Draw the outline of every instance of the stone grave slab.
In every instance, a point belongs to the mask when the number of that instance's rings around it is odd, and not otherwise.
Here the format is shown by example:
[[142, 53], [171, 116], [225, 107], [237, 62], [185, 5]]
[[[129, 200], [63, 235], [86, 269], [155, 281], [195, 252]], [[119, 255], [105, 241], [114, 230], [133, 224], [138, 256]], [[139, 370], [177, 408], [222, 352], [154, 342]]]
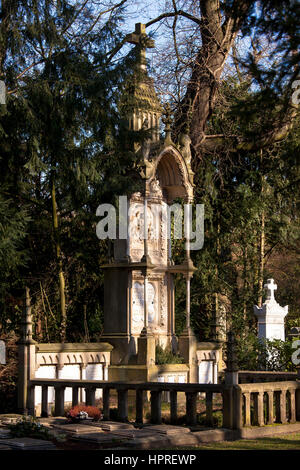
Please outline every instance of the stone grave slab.
[[4, 439], [9, 438], [11, 437], [11, 433], [9, 429], [4, 428], [0, 428], [0, 439]]
[[145, 426], [143, 429], [148, 431], [155, 432], [160, 434], [169, 436], [170, 435], [174, 435], [181, 434], [179, 435], [186, 434], [187, 434], [191, 432], [189, 428], [177, 426], [167, 425], [148, 425], [150, 426]]
[[17, 438], [5, 439], [1, 440], [1, 445], [6, 445], [10, 447], [15, 450], [56, 450], [56, 446], [50, 441], [43, 440], [24, 437], [25, 438]]
[[21, 415], [7, 414], [3, 414], [5, 415], [0, 415], [0, 424], [4, 425], [9, 424], [15, 424], [23, 419], [23, 416]]
[[128, 429], [122, 430], [123, 429], [119, 430], [111, 431], [110, 434], [124, 437], [128, 439], [134, 439], [148, 437], [152, 437], [154, 433], [151, 431], [146, 430], [142, 429]]
[[111, 433], [103, 433], [96, 432], [92, 433], [73, 434], [71, 438], [72, 440], [89, 442], [99, 444], [109, 444], [120, 443], [127, 442], [125, 441], [129, 439], [122, 436], [114, 435]]
[[109, 421], [105, 421], [101, 423], [99, 423], [99, 425], [103, 430], [110, 431], [125, 429], [131, 429], [135, 426], [132, 425], [134, 424], [117, 422]]
[[154, 449], [162, 447], [166, 447], [171, 444], [167, 436], [160, 435], [156, 434], [151, 436], [132, 439], [127, 441], [126, 446], [131, 448], [138, 449]]
[[64, 432], [69, 434], [73, 434], [94, 433], [104, 433], [104, 431], [100, 428], [96, 428], [93, 426], [78, 424], [54, 424], [53, 423], [52, 428], [57, 429]]

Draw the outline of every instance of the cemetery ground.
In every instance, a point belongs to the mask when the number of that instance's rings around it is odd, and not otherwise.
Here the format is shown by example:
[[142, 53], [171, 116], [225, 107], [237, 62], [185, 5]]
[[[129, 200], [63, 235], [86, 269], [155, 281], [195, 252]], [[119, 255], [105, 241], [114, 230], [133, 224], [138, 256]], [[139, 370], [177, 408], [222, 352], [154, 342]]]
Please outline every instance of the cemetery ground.
[[[27, 431], [16, 436], [14, 430], [17, 422], [25, 418], [17, 414], [6, 414], [0, 415], [0, 450], [76, 450], [85, 451], [118, 449], [137, 450], [141, 449], [150, 450], [220, 450], [300, 450], [300, 432], [289, 433], [254, 439], [220, 440], [218, 433], [222, 431], [222, 415], [221, 411], [222, 403], [221, 396], [216, 394], [213, 402], [214, 418], [214, 427], [208, 429], [203, 419], [205, 408], [205, 400], [200, 397], [197, 402], [197, 426], [189, 428], [183, 425], [185, 413], [185, 404], [183, 399], [178, 402], [178, 425], [169, 426], [169, 413], [170, 405], [166, 402], [162, 402], [162, 426], [153, 426], [150, 422], [150, 404], [145, 401], [144, 412], [144, 424], [137, 426], [135, 422], [135, 405], [133, 401], [133, 397], [129, 398], [129, 407], [128, 422], [124, 423], [115, 421], [117, 407], [117, 397], [111, 396], [111, 417], [112, 421], [84, 422], [70, 424], [66, 417], [34, 418], [31, 430], [29, 425]], [[204, 435], [204, 442], [197, 442], [196, 436]], [[102, 401], [98, 400], [97, 405], [101, 410]], [[41, 425], [41, 432], [37, 429]], [[64, 410], [68, 412], [69, 408]]]

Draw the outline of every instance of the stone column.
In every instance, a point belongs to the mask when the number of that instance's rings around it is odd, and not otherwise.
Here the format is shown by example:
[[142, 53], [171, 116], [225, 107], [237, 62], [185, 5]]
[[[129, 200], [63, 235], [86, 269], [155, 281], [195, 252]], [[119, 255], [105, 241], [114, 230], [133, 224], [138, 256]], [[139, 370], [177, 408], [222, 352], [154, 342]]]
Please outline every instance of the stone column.
[[136, 423], [141, 424], [143, 424], [143, 415], [144, 397], [144, 391], [139, 389], [137, 389], [136, 392]]
[[128, 390], [117, 390], [118, 398], [118, 419], [123, 422], [124, 422], [128, 421]]
[[273, 391], [268, 391], [267, 394], [268, 399], [268, 403], [267, 410], [268, 410], [267, 415], [267, 424], [269, 425], [273, 425], [274, 421], [274, 402]]
[[105, 420], [109, 420], [110, 418], [110, 390], [108, 387], [104, 387], [103, 390], [103, 419]]
[[147, 334], [148, 330], [148, 309], [147, 290], [148, 281], [147, 276], [147, 270], [145, 270], [144, 277], [144, 327], [143, 329], [146, 334]]
[[151, 391], [151, 422], [154, 424], [161, 424], [161, 398], [162, 392], [160, 391]]
[[[35, 377], [35, 365], [36, 360], [35, 356], [36, 350], [36, 343], [32, 338], [32, 319], [31, 310], [29, 289], [26, 287], [23, 312], [23, 317], [21, 325], [21, 337], [17, 344], [18, 344], [18, 409], [20, 413], [27, 414], [29, 406], [28, 400], [28, 381]], [[30, 407], [33, 407], [31, 402]]]
[[186, 392], [186, 419], [187, 425], [191, 426], [196, 425], [197, 421], [197, 406], [196, 408], [197, 400], [197, 392]]
[[41, 417], [48, 417], [48, 386], [46, 385], [47, 386], [42, 386], [42, 395], [41, 412]]
[[171, 424], [176, 424], [177, 420], [177, 391], [171, 390], [170, 393], [170, 414]]
[[148, 234], [147, 211], [147, 195], [145, 191], [144, 206], [144, 254], [140, 262], [145, 264], [142, 269], [144, 277], [144, 326], [138, 339], [138, 356], [137, 361], [139, 365], [151, 365], [155, 364], [155, 339], [152, 333], [148, 328], [148, 305], [147, 292], [148, 276], [154, 266], [153, 266], [150, 258], [148, 254]]

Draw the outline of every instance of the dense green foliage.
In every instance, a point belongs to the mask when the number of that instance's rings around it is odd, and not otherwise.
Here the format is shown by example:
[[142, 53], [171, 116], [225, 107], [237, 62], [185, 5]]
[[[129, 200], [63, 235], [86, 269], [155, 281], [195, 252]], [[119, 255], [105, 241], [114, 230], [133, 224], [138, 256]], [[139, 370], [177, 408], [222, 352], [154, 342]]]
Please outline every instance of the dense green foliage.
[[159, 345], [157, 345], [156, 348], [156, 359], [155, 363], [159, 365], [166, 364], [182, 364], [184, 363], [184, 359], [178, 354], [174, 354], [169, 346], [169, 349], [168, 347], [164, 349]]
[[[97, 21], [99, 11], [95, 9], [86, 10], [76, 3], [66, 0], [58, 2], [9, 0], [2, 3], [0, 78], [4, 80], [8, 91], [6, 106], [0, 107], [0, 323], [3, 334], [18, 328], [24, 287], [28, 285], [31, 290], [36, 339], [58, 342], [62, 337], [61, 289], [59, 283], [59, 273], [63, 274], [65, 286], [67, 341], [98, 340], [102, 330], [103, 304], [103, 273], [100, 267], [107, 259], [107, 243], [96, 238], [96, 207], [103, 202], [115, 203], [118, 195], [128, 194], [138, 187], [137, 155], [129, 150], [131, 140], [138, 138], [127, 131], [118, 110], [125, 79], [132, 70], [135, 59], [133, 54], [114, 56], [114, 52], [123, 36], [120, 26], [125, 14], [121, 6]], [[226, 317], [227, 327], [233, 325], [243, 345], [243, 335], [254, 328], [253, 306], [261, 296], [261, 278], [274, 277], [279, 285], [277, 299], [282, 305], [289, 304], [289, 326], [299, 322], [299, 287], [295, 280], [299, 278], [299, 156], [299, 119], [293, 130], [284, 141], [254, 152], [229, 145], [210, 153], [203, 153], [201, 160], [194, 161], [196, 203], [205, 204], [205, 240], [203, 249], [192, 253], [194, 264], [198, 269], [192, 281], [191, 304], [191, 322], [201, 340], [215, 338], [214, 326], [222, 322], [219, 317]], [[252, 86], [246, 75], [242, 79], [234, 71], [219, 84], [219, 95], [208, 122], [208, 132], [214, 134], [237, 135], [251, 142], [274, 118], [279, 82], [273, 83], [271, 72], [263, 82], [257, 63], [249, 61], [248, 65], [259, 89]], [[184, 328], [185, 284], [178, 275], [176, 281], [176, 329], [178, 334]], [[262, 35], [273, 30], [281, 35], [280, 24], [260, 17], [257, 32]], [[264, 267], [261, 271], [260, 249], [262, 232], [265, 238]], [[291, 45], [283, 35], [279, 46], [289, 53]], [[53, 203], [57, 211], [58, 229], [53, 224]], [[174, 256], [180, 258], [182, 251], [180, 243]], [[290, 34], [296, 35], [292, 22]], [[287, 65], [283, 60], [282, 72]]]

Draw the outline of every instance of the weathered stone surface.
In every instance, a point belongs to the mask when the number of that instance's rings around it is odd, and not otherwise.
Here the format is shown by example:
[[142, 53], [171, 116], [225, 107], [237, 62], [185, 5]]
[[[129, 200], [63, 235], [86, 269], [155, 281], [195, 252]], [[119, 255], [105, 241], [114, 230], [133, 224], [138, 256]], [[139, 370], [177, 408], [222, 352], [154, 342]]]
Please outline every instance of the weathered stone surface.
[[118, 436], [121, 436], [130, 439], [142, 438], [147, 437], [152, 437], [154, 433], [151, 431], [146, 430], [142, 429], [141, 430], [137, 429], [134, 429], [130, 430], [117, 430], [110, 432], [110, 434]]
[[111, 433], [99, 433], [95, 432], [93, 433], [89, 433], [75, 434], [72, 436], [72, 440], [81, 440], [86, 442], [90, 442], [100, 444], [117, 444], [124, 441], [124, 442], [128, 439], [122, 436], [114, 435]]
[[0, 445], [0, 451], [3, 450], [12, 450], [11, 447], [4, 445]]
[[15, 424], [19, 421], [23, 419], [23, 415], [13, 414], [2, 414], [4, 415], [0, 415], [0, 424], [2, 425], [11, 424]]
[[69, 434], [73, 434], [94, 433], [103, 433], [104, 431], [100, 428], [96, 428], [93, 426], [84, 425], [78, 424], [68, 424], [58, 425], [54, 424], [52, 427], [61, 431]]
[[198, 443], [219, 442], [217, 441], [230, 440], [236, 438], [237, 438], [237, 432], [226, 429], [209, 429], [207, 430], [197, 431], [192, 433], [194, 437], [197, 441]]
[[148, 430], [146, 431], [156, 432], [160, 434], [167, 435], [180, 434], [180, 435], [184, 434], [189, 433], [191, 432], [189, 428], [182, 426], [183, 427], [178, 426], [166, 425], [149, 425], [151, 426], [146, 426], [142, 429]]
[[16, 450], [55, 450], [56, 446], [50, 441], [43, 440], [24, 437], [25, 438], [17, 438], [5, 439], [1, 440], [1, 445], [6, 445]]
[[194, 435], [194, 433], [187, 433], [182, 435], [178, 434], [170, 435], [167, 436], [170, 444], [176, 446], [191, 446], [199, 444], [197, 439]]
[[165, 447], [167, 447], [170, 443], [169, 439], [165, 436], [160, 435], [160, 436], [157, 435], [140, 438], [137, 438], [130, 440], [126, 443], [126, 446], [131, 448], [138, 449], [155, 449]]
[[129, 423], [125, 423], [109, 421], [105, 421], [101, 423], [99, 423], [99, 425], [103, 430], [110, 431], [125, 429], [132, 429], [133, 427], [133, 425]]
[[10, 433], [9, 429], [3, 428], [1, 429], [0, 427], [0, 439], [4, 439], [12, 437], [11, 436], [11, 431]]

